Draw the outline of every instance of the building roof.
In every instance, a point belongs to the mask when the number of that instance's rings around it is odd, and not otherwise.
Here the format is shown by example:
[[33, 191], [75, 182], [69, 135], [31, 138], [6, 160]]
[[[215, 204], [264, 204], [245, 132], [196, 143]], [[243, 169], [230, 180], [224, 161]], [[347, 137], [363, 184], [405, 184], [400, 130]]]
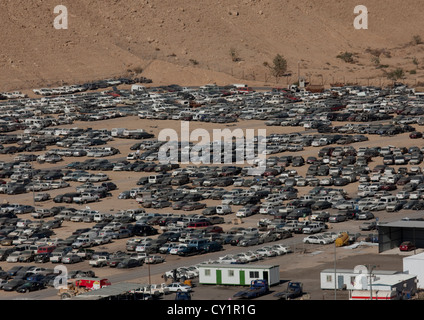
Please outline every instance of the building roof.
[[[381, 270], [373, 270], [372, 273], [374, 275], [393, 275], [402, 274], [401, 271]], [[351, 274], [359, 274], [357, 271], [356, 273], [354, 269], [337, 269], [336, 267], [336, 272], [340, 274], [340, 273]], [[330, 269], [325, 269], [320, 272], [322, 273], [330, 273], [334, 274], [334, 269], [332, 268], [328, 268]]]
[[378, 226], [383, 227], [392, 227], [411, 228], [423, 228], [424, 230], [424, 221], [420, 220], [399, 220], [399, 221], [384, 223], [382, 223]]
[[422, 253], [420, 253], [409, 256], [404, 257], [403, 260], [424, 260], [424, 252]]
[[396, 274], [389, 277], [386, 277], [378, 279], [378, 275], [374, 280], [373, 278], [372, 284], [373, 288], [378, 287], [390, 287], [398, 284], [410, 279], [416, 278], [417, 276], [416, 275], [401, 273], [403, 274]]
[[201, 264], [197, 266], [200, 268], [208, 268], [206, 267], [215, 268], [223, 268], [242, 269], [264, 269], [279, 268], [279, 265], [260, 265], [248, 264], [250, 265], [244, 264], [228, 264], [212, 263], [210, 264]]

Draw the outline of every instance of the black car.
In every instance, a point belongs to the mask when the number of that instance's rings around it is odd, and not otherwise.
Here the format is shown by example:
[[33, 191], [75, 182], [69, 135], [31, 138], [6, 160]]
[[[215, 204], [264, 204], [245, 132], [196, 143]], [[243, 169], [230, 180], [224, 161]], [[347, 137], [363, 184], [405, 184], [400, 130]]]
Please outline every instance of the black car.
[[51, 253], [41, 253], [43, 254], [39, 254], [35, 255], [34, 260], [34, 262], [39, 263], [45, 263], [50, 262]]
[[131, 259], [125, 259], [121, 261], [117, 264], [117, 268], [123, 269], [124, 268], [132, 268], [137, 267], [142, 265], [142, 263], [140, 260], [136, 259], [135, 259], [129, 258]]
[[101, 185], [107, 189], [107, 191], [117, 190], [115, 189], [117, 189], [117, 185], [112, 182], [103, 182]]
[[214, 252], [219, 251], [223, 249], [223, 247], [220, 243], [215, 241], [212, 241], [208, 243], [203, 249], [204, 252]]
[[17, 289], [18, 287], [22, 286], [22, 285], [27, 282], [24, 279], [20, 278], [16, 279], [13, 279], [9, 281], [9, 282], [4, 285], [3, 285], [2, 289], [5, 291], [13, 291]]
[[331, 202], [325, 201], [318, 201], [312, 205], [311, 208], [311, 209], [316, 210], [321, 210], [331, 208], [332, 206]]
[[158, 233], [158, 230], [155, 228], [149, 225], [138, 225], [136, 224], [133, 229], [133, 234], [137, 236], [145, 236], [154, 235]]
[[196, 248], [191, 246], [187, 246], [187, 247], [182, 248], [176, 253], [180, 256], [188, 256], [195, 255], [199, 253], [197, 249]]
[[4, 248], [0, 249], [0, 261], [5, 261], [6, 259], [9, 255], [9, 254], [13, 252], [15, 250], [12, 248]]
[[43, 282], [35, 281], [28, 281], [17, 287], [16, 291], [20, 293], [25, 293], [33, 291], [41, 290], [46, 288]]
[[7, 272], [9, 275], [10, 276], [15, 276], [19, 270], [20, 270], [24, 267], [22, 266], [13, 266], [12, 268], [7, 271]]

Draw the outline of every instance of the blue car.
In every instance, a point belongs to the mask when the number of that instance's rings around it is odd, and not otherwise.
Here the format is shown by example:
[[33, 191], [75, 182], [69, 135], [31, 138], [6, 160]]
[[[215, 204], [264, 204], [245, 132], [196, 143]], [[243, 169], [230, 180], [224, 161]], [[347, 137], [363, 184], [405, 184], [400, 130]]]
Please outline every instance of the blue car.
[[28, 281], [33, 282], [41, 282], [45, 277], [44, 275], [38, 274], [34, 274], [29, 276], [25, 279]]

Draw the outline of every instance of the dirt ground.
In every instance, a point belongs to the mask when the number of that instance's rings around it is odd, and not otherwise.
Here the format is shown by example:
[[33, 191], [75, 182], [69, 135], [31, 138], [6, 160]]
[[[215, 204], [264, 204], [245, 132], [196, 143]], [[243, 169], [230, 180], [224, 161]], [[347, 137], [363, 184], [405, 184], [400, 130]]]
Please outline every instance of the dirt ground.
[[[269, 259], [266, 263], [274, 259], [275, 263], [280, 265], [281, 280], [296, 280], [304, 282], [305, 288], [309, 295], [310, 299], [333, 299], [334, 292], [323, 292], [319, 287], [319, 273], [322, 269], [334, 267], [334, 252], [329, 246], [319, 247], [297, 248], [302, 250], [290, 255]], [[378, 264], [382, 269], [391, 270], [402, 270], [402, 256], [397, 253], [392, 255], [378, 254], [375, 247], [362, 247], [355, 249], [338, 249], [336, 262], [338, 267], [353, 268], [357, 265], [371, 263]], [[118, 189], [111, 192], [113, 196], [86, 206], [107, 213], [114, 213], [120, 210], [140, 207], [138, 203], [133, 199], [123, 200], [116, 199], [122, 191], [135, 187], [138, 178], [149, 173], [121, 172], [107, 171], [111, 181], [118, 185]], [[144, 129], [157, 135], [161, 129], [168, 128], [179, 130], [179, 122], [166, 120], [162, 121], [154, 121], [142, 120], [137, 117], [128, 117], [97, 122], [83, 123], [75, 123], [66, 127], [95, 128], [111, 128]], [[265, 128], [268, 134], [299, 131], [303, 132], [304, 128], [294, 127], [265, 127], [262, 121], [241, 121], [234, 127], [224, 125], [190, 122], [190, 131], [200, 127], [210, 130], [218, 128]], [[420, 141], [409, 139], [406, 133], [392, 137], [369, 136], [369, 141], [352, 144], [356, 148], [363, 146], [409, 146], [420, 145]], [[195, 299], [207, 298], [218, 299], [228, 297], [228, 292], [234, 289], [208, 286], [198, 286], [195, 291]], [[94, 224], [84, 223], [64, 222], [63, 226], [55, 231], [56, 235], [52, 238], [67, 238], [75, 229], [89, 227]], [[130, 151], [130, 147], [137, 141], [133, 140], [117, 139], [108, 144], [118, 148], [122, 153], [108, 159], [123, 159]], [[33, 204], [32, 194], [13, 195], [0, 195], [0, 201], [12, 203]], [[412, 211], [402, 211], [395, 213], [379, 212], [377, 216], [383, 221], [391, 221], [418, 214]], [[109, 268], [96, 270], [96, 275], [108, 277], [115, 277], [121, 282], [123, 271]], [[349, 221], [331, 226], [335, 230], [348, 230], [359, 232], [359, 221]], [[95, 249], [108, 251], [125, 250], [124, 246], [127, 239], [122, 239]], [[35, 168], [62, 168], [70, 162], [84, 160], [80, 158], [65, 158], [62, 162], [52, 165], [34, 163]], [[225, 232], [234, 226], [235, 213], [224, 216], [225, 222], [221, 225]], [[256, 215], [243, 219], [243, 226], [255, 226], [262, 215]], [[52, 198], [56, 195], [74, 190], [79, 183], [71, 182], [71, 187], [50, 191]], [[308, 147], [303, 151], [295, 153], [306, 157], [312, 155], [317, 155], [319, 148]], [[190, 257], [183, 261], [167, 257], [166, 268], [170, 269], [174, 263], [190, 263]], [[47, 208], [57, 205], [50, 199], [49, 201], [35, 204], [37, 208]], [[350, 195], [354, 195], [357, 190], [357, 183], [353, 183], [344, 188]], [[157, 212], [162, 213], [177, 212], [168, 207], [163, 209], [147, 209], [147, 212]], [[160, 273], [150, 275], [151, 281], [158, 282], [164, 281], [160, 277], [163, 273], [162, 268]], [[70, 266], [70, 269], [85, 269], [89, 267], [87, 262]], [[144, 272], [137, 277], [137, 281], [147, 282], [146, 266]], [[300, 175], [304, 175], [308, 166], [295, 168]], [[1, 155], [0, 160], [11, 161], [14, 156], [10, 155]], [[6, 270], [12, 267], [11, 263], [0, 262], [0, 266]], [[207, 206], [219, 204], [221, 201], [207, 200]], [[310, 187], [299, 188], [301, 194], [306, 193]], [[7, 293], [0, 292], [0, 299], [9, 297]], [[69, 206], [78, 208], [86, 207], [73, 204]], [[375, 166], [380, 161], [374, 161], [370, 166]], [[239, 207], [234, 205], [233, 212], [237, 211]], [[31, 219], [29, 214], [20, 217]], [[272, 299], [270, 294], [262, 299]], [[189, 213], [201, 213], [200, 209]], [[342, 292], [337, 296], [342, 298], [344, 293]], [[276, 292], [281, 288], [275, 288]], [[46, 267], [55, 267], [51, 265]]]

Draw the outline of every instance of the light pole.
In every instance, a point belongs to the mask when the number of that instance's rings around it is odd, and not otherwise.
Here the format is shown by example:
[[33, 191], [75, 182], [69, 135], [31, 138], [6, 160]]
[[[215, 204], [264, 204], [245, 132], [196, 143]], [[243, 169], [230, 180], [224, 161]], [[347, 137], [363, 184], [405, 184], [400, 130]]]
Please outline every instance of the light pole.
[[300, 81], [300, 61], [298, 61], [298, 84]]
[[31, 177], [32, 189], [33, 203], [34, 209], [35, 207], [35, 192], [34, 188], [35, 188], [34, 184], [33, 175], [34, 175], [33, 170], [34, 170], [33, 165], [33, 160], [31, 157], [31, 163], [30, 161], [31, 167]]
[[334, 300], [337, 300], [337, 280], [336, 263], [336, 243], [334, 240]]
[[372, 272], [375, 268], [376, 267], [375, 265], [371, 266], [369, 264], [368, 268], [369, 272], [369, 277], [370, 281], [369, 279], [370, 287], [370, 300], [373, 300], [372, 285]]

